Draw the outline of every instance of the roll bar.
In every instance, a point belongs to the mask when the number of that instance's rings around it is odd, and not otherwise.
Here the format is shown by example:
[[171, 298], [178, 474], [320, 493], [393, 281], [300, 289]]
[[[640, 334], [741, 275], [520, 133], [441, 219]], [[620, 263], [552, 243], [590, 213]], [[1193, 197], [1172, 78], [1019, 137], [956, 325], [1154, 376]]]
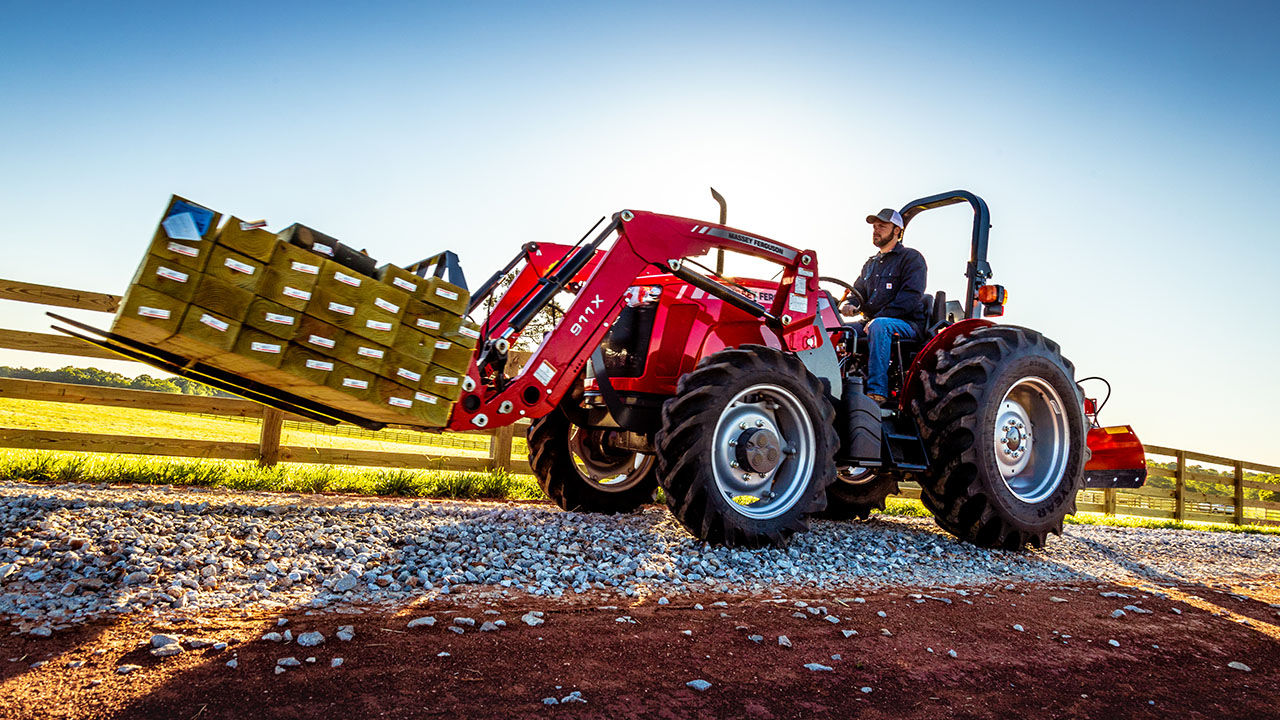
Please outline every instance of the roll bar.
[[969, 285], [965, 300], [965, 316], [969, 318], [980, 317], [976, 298], [978, 290], [993, 276], [993, 272], [987, 260], [989, 230], [991, 226], [989, 209], [984, 200], [971, 192], [961, 189], [917, 199], [908, 203], [899, 210], [905, 226], [912, 218], [924, 211], [968, 201], [974, 211], [974, 217], [971, 244], [971, 256], [966, 268], [966, 277]]

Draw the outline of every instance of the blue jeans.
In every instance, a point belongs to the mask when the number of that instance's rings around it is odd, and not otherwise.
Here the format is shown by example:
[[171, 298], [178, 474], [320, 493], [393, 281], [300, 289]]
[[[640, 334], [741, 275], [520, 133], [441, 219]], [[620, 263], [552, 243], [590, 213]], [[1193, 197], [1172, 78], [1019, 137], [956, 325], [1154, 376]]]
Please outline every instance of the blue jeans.
[[888, 397], [888, 368], [890, 361], [890, 350], [894, 336], [909, 340], [918, 337], [915, 328], [909, 322], [896, 318], [882, 317], [873, 319], [868, 323], [852, 323], [858, 330], [858, 335], [869, 338], [869, 346], [867, 394], [874, 394]]

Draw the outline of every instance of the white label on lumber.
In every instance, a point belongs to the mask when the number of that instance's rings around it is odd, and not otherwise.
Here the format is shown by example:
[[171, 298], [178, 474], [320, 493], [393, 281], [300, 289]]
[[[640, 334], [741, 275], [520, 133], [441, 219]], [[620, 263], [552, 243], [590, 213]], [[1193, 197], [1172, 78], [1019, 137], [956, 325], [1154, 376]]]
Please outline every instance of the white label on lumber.
[[336, 344], [334, 340], [313, 334], [309, 336], [308, 340], [311, 344], [330, 349], [334, 348]]
[[291, 261], [291, 269], [294, 271], [312, 275], [317, 275], [319, 270], [319, 266], [295, 261]]
[[296, 319], [292, 316], [268, 312], [265, 315], [265, 320], [272, 323], [286, 325], [293, 325]]
[[431, 330], [439, 330], [441, 326], [439, 322], [425, 318], [418, 318], [416, 322], [417, 326]]
[[173, 253], [193, 258], [198, 257], [199, 253], [198, 248], [171, 241], [167, 243], [167, 249]]
[[170, 311], [166, 309], [149, 307], [147, 306], [140, 306], [137, 313], [141, 316], [156, 319], [169, 319], [171, 315]]
[[555, 368], [546, 361], [542, 361], [533, 376], [545, 386], [549, 384], [556, 374]]
[[335, 271], [334, 275], [334, 279], [354, 287], [359, 287], [361, 284], [361, 279], [353, 276], [348, 275], [340, 271]]
[[433, 405], [438, 403], [438, 398], [435, 396], [428, 393], [420, 392], [415, 392], [415, 399]]
[[459, 383], [459, 379], [452, 376], [437, 375], [435, 378], [435, 383], [443, 385], [456, 385]]
[[443, 340], [439, 340], [435, 342], [435, 348], [439, 350], [446, 350], [450, 349], [452, 345], [452, 341]]
[[251, 342], [250, 347], [252, 351], [277, 354], [281, 352], [281, 346], [277, 344], [258, 342]]
[[194, 241], [199, 241], [201, 237], [191, 212], [185, 212], [172, 215], [163, 220], [162, 224], [168, 237], [172, 239]]
[[333, 256], [333, 248], [327, 244], [315, 243], [311, 246], [313, 250], [321, 254], [331, 257]]
[[229, 257], [224, 260], [224, 265], [234, 271], [249, 275], [255, 274], [256, 269], [254, 266]]
[[349, 315], [354, 315], [355, 311], [354, 307], [334, 302], [330, 302], [328, 308], [331, 311], [342, 314]]
[[394, 406], [405, 408], [412, 408], [413, 400], [393, 396], [388, 399], [388, 403]]
[[390, 313], [395, 314], [399, 313], [400, 307], [380, 297], [376, 297], [374, 301], [374, 305]]
[[452, 300], [456, 301], [459, 297], [458, 293], [444, 288], [436, 288], [435, 293], [440, 296]]
[[379, 321], [370, 319], [366, 321], [366, 326], [370, 329], [382, 331], [390, 331], [392, 328], [392, 323]]
[[421, 373], [414, 372], [406, 368], [397, 368], [397, 375], [415, 382], [420, 382], [422, 377]]
[[212, 315], [206, 313], [201, 315], [200, 322], [214, 329], [225, 333], [229, 327], [228, 323], [217, 318]]
[[306, 291], [289, 286], [285, 286], [282, 291], [283, 295], [297, 299], [308, 301], [311, 297], [311, 293]]
[[331, 362], [313, 359], [306, 359], [305, 364], [306, 368], [315, 370], [328, 371], [332, 371], [335, 365]]
[[342, 383], [344, 387], [349, 387], [359, 389], [367, 389], [369, 384], [368, 381], [353, 378], [344, 378]]
[[480, 335], [479, 331], [465, 326], [461, 326], [458, 331], [461, 335], [474, 339], [479, 339]]
[[384, 351], [376, 348], [372, 348], [364, 346], [360, 346], [357, 351], [357, 354], [366, 357], [378, 359], [382, 359], [385, 355]]
[[395, 286], [410, 292], [417, 292], [417, 284], [400, 277], [392, 277], [392, 284]]
[[189, 279], [190, 276], [186, 273], [171, 269], [164, 266], [159, 266], [157, 269], [156, 274], [161, 277], [181, 283], [186, 283]]

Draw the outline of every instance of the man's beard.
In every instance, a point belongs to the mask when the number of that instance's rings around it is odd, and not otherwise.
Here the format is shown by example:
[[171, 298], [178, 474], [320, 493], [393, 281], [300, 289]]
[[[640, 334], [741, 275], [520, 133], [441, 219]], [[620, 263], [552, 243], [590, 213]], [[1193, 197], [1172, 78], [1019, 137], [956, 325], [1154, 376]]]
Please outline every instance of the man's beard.
[[894, 238], [893, 234], [891, 233], [882, 240], [877, 236], [873, 235], [873, 244], [878, 248], [882, 248], [892, 242]]

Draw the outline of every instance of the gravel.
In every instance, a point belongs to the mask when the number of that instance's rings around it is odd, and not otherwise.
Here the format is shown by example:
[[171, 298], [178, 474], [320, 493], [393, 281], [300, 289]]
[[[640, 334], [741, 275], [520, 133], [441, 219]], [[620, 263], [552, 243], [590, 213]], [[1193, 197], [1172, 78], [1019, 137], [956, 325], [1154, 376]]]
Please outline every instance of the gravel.
[[[1020, 552], [989, 550], [958, 542], [927, 519], [880, 516], [862, 524], [816, 520], [786, 548], [754, 550], [705, 546], [687, 534], [663, 508], [651, 507], [630, 515], [610, 516], [565, 512], [543, 505], [444, 501], [409, 503], [377, 498], [361, 499], [148, 486], [36, 485], [3, 481], [0, 490], [0, 609], [23, 633], [44, 627], [54, 631], [103, 616], [181, 608], [190, 612], [255, 604], [321, 607], [342, 603], [399, 602], [486, 587], [510, 594], [554, 597], [603, 590], [625, 597], [660, 592], [664, 597], [712, 590], [755, 593], [905, 586], [942, 588], [1023, 583], [1248, 581], [1280, 571], [1280, 536], [1068, 525], [1064, 537], [1051, 537], [1045, 550]], [[521, 618], [528, 626], [540, 625], [545, 618], [528, 613]]]

